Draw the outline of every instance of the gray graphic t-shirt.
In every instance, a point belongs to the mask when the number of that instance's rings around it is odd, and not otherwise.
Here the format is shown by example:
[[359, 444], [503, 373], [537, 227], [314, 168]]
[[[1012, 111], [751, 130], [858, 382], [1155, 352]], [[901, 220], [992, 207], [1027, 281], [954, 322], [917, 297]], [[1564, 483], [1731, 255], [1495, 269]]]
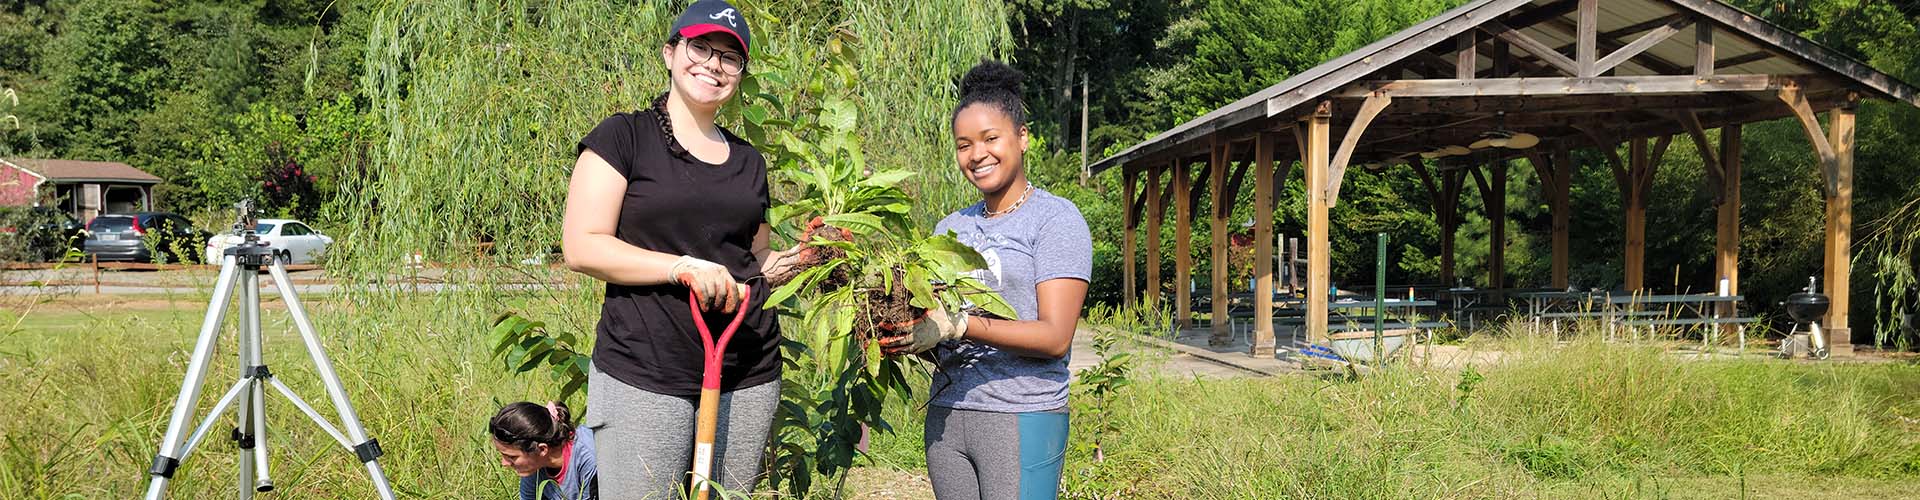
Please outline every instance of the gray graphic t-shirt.
[[[935, 226], [936, 235], [952, 231], [958, 240], [982, 254], [989, 269], [975, 271], [977, 277], [1004, 297], [1023, 321], [1037, 320], [1037, 284], [1054, 279], [1075, 279], [1090, 282], [1092, 252], [1090, 234], [1085, 221], [1074, 203], [1037, 188], [1025, 204], [1012, 213], [988, 219], [980, 203], [950, 214]], [[1005, 352], [988, 345], [963, 340], [946, 342], [933, 351], [940, 367], [932, 379], [932, 405], [957, 409], [1013, 413], [1052, 410], [1065, 405], [1068, 393], [1068, 359], [1040, 359]]]

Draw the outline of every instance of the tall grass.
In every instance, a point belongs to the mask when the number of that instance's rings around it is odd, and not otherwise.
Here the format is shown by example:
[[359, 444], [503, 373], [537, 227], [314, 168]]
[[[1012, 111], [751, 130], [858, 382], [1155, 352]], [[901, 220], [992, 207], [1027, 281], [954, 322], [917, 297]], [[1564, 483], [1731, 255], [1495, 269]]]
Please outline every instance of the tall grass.
[[[1637, 497], [1656, 493], [1631, 487], [1679, 478], [1726, 478], [1730, 484], [1755, 475], [1806, 479], [1861, 478], [1898, 484], [1920, 478], [1920, 427], [1912, 416], [1920, 412], [1920, 368], [1910, 365], [1810, 365], [1758, 360], [1713, 362], [1683, 361], [1657, 349], [1581, 340], [1559, 349], [1524, 348], [1501, 364], [1459, 371], [1394, 371], [1350, 382], [1304, 377], [1207, 381], [1150, 378], [1122, 391], [1111, 418], [1119, 430], [1106, 440], [1107, 465], [1069, 457], [1069, 488], [1088, 496], [1236, 498], [1398, 498]], [[1740, 491], [1717, 491], [1705, 497], [1737, 497]]]
[[[1401, 370], [1352, 381], [1297, 377], [1246, 379], [1185, 379], [1156, 376], [1144, 365], [1103, 406], [1110, 427], [1099, 437], [1106, 460], [1093, 461], [1088, 413], [1076, 408], [1076, 432], [1066, 465], [1066, 491], [1076, 498], [1600, 498], [1658, 496], [1663, 491], [1695, 491], [1705, 498], [1736, 497], [1742, 480], [1755, 493], [1788, 491], [1789, 485], [1839, 483], [1863, 495], [1899, 495], [1920, 475], [1920, 366], [1909, 364], [1792, 363], [1775, 360], [1693, 361], [1651, 348], [1584, 340], [1556, 349], [1541, 341], [1494, 345], [1511, 353], [1501, 364], [1458, 370]], [[23, 328], [0, 336], [0, 398], [9, 403], [0, 425], [0, 489], [17, 498], [128, 498], [141, 490], [190, 350], [205, 297], [176, 297], [167, 309], [73, 311], [74, 297], [27, 317]], [[515, 483], [485, 442], [484, 418], [505, 401], [550, 399], [554, 386], [543, 377], [510, 377], [490, 358], [481, 325], [489, 316], [464, 298], [406, 294], [393, 308], [365, 308], [350, 300], [309, 298], [309, 306], [349, 393], [368, 429], [388, 453], [381, 459], [397, 490], [412, 498], [495, 498], [507, 495]], [[360, 465], [275, 395], [268, 400], [273, 475], [287, 498], [364, 498], [369, 490]], [[283, 311], [270, 299], [264, 319], [268, 365], [297, 392], [332, 414]], [[215, 498], [231, 495], [234, 447], [216, 436], [194, 451], [172, 487], [173, 498]], [[886, 412], [899, 433], [875, 436], [865, 465], [923, 472], [918, 405], [893, 404]], [[576, 314], [538, 296], [519, 296], [496, 304], [546, 318]], [[229, 333], [209, 374], [213, 384], [230, 383], [235, 369]], [[202, 412], [218, 396], [202, 396]]]
[[[0, 340], [0, 393], [8, 400], [7, 417], [0, 423], [0, 489], [15, 498], [131, 498], [145, 487], [147, 466], [156, 450], [191, 350], [205, 298], [175, 300], [170, 309], [61, 315], [74, 329], [13, 331]], [[550, 399], [553, 390], [542, 379], [510, 378], [488, 357], [488, 347], [478, 331], [463, 326], [487, 320], [456, 309], [435, 309], [425, 296], [404, 305], [410, 315], [360, 311], [347, 303], [306, 303], [346, 389], [369, 432], [387, 452], [381, 460], [397, 491], [413, 498], [476, 498], [501, 496], [515, 485], [485, 441], [484, 420], [503, 401]], [[268, 437], [277, 494], [290, 498], [370, 498], [371, 488], [359, 463], [278, 395], [268, 395]], [[284, 309], [270, 299], [262, 318], [267, 363], [278, 377], [325, 415], [334, 415]], [[231, 413], [188, 458], [169, 489], [173, 498], [218, 498], [232, 495], [235, 449], [223, 430], [233, 419]], [[235, 378], [234, 333], [229, 326], [214, 357], [199, 405], [202, 416]]]

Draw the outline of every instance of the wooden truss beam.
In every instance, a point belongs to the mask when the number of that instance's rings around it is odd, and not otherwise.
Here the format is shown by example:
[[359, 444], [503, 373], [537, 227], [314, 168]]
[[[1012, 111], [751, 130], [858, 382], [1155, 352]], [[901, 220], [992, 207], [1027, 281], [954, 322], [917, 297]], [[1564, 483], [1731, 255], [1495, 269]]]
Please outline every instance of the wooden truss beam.
[[1678, 18], [1646, 33], [1639, 38], [1616, 50], [1595, 62], [1592, 70], [1597, 74], [1606, 72], [1649, 49], [1653, 46], [1668, 39], [1693, 23], [1693, 19], [1685, 18]]
[[1360, 98], [1375, 93], [1383, 93], [1398, 97], [1542, 96], [1597, 95], [1646, 95], [1700, 93], [1777, 91], [1789, 85], [1798, 85], [1803, 78], [1795, 76], [1757, 75], [1672, 76], [1658, 75], [1579, 78], [1512, 78], [1465, 80], [1398, 80], [1357, 82], [1334, 95], [1343, 98]]
[[1337, 205], [1340, 186], [1349, 162], [1358, 146], [1359, 141], [1369, 125], [1392, 101], [1392, 97], [1385, 94], [1376, 94], [1367, 97], [1342, 139], [1340, 146], [1329, 167], [1329, 175], [1325, 186], [1311, 186], [1326, 190], [1326, 198], [1329, 206]]
[[1534, 55], [1537, 59], [1570, 75], [1580, 75], [1580, 67], [1578, 63], [1558, 53], [1551, 47], [1533, 38], [1498, 21], [1486, 21], [1480, 28], [1522, 50]]

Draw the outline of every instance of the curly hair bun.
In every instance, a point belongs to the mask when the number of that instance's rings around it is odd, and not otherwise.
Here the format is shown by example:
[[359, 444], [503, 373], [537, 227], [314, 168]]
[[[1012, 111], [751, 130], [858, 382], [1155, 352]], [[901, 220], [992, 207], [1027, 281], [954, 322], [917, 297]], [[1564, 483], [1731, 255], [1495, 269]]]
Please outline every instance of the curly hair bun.
[[1022, 93], [1025, 76], [1022, 72], [1004, 63], [988, 59], [983, 59], [962, 77], [959, 88], [960, 101], [953, 111], [956, 119], [959, 112], [976, 103], [988, 104], [1003, 112], [1016, 124], [1025, 124], [1026, 118]]
[[980, 63], [971, 68], [963, 77], [960, 87], [960, 93], [964, 96], [1002, 91], [1020, 96], [1025, 75], [1018, 70], [1001, 62], [983, 59]]

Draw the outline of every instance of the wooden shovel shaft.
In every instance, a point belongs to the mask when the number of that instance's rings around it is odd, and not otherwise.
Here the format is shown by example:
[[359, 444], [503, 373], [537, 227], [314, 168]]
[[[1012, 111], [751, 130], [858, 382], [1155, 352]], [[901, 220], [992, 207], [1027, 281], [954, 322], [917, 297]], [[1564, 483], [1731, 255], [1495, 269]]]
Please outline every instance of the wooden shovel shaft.
[[698, 292], [690, 292], [689, 302], [695, 325], [700, 334], [705, 349], [702, 386], [696, 417], [697, 422], [691, 478], [695, 485], [695, 499], [707, 500], [709, 496], [714, 447], [716, 439], [720, 398], [720, 379], [726, 346], [748, 312], [752, 289], [742, 284], [738, 286], [741, 302], [732, 320], [716, 341], [707, 326], [702, 312], [698, 307]]
[[715, 479], [711, 477], [714, 444], [716, 439], [720, 398], [720, 390], [711, 388], [701, 390], [697, 415], [696, 440], [694, 446], [694, 454], [692, 468], [692, 479], [696, 485], [695, 499], [700, 500], [707, 500], [710, 490], [708, 482]]

